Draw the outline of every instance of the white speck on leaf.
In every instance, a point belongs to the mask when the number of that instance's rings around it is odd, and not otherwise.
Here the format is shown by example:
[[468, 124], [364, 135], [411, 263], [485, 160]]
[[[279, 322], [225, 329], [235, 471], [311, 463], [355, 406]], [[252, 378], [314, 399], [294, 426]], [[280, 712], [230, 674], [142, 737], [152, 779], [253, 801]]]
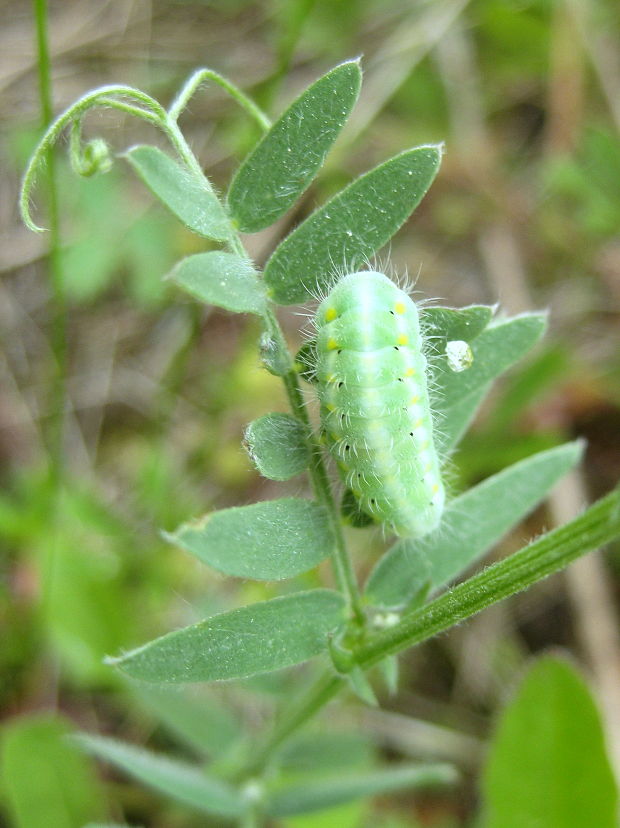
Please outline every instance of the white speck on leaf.
[[445, 351], [447, 358], [449, 368], [455, 372], [461, 372], [471, 367], [473, 363], [474, 359], [473, 353], [471, 348], [467, 342], [460, 340], [454, 340], [447, 342]]

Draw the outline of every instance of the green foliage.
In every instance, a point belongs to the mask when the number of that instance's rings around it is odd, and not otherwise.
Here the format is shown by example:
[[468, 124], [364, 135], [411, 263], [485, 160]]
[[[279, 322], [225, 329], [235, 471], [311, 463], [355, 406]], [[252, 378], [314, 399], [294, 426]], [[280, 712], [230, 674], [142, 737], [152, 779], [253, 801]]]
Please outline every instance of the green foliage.
[[492, 740], [483, 779], [484, 809], [483, 826], [490, 828], [521, 828], [528, 825], [540, 825], [546, 828], [579, 828], [589, 825], [605, 828], [617, 826], [618, 791], [605, 749], [604, 736], [598, 711], [584, 681], [566, 660], [548, 656], [536, 661], [524, 678], [515, 696], [502, 713]]
[[483, 555], [544, 498], [558, 480], [578, 462], [583, 452], [583, 444], [578, 441], [534, 455], [489, 478], [453, 500], [445, 511], [440, 529], [434, 534], [415, 543], [405, 539], [398, 542], [377, 564], [370, 576], [366, 588], [366, 594], [371, 603], [386, 607], [403, 607], [427, 582], [434, 591], [456, 578]]
[[[336, 506], [319, 438], [314, 433], [299, 385], [299, 377], [314, 382], [315, 346], [310, 340], [293, 361], [273, 304], [296, 304], [324, 292], [338, 272], [357, 269], [394, 236], [423, 198], [439, 170], [442, 150], [437, 144], [414, 147], [382, 163], [343, 188], [280, 241], [265, 267], [262, 281], [236, 230], [255, 232], [275, 222], [307, 189], [348, 117], [359, 92], [360, 72], [357, 61], [348, 61], [317, 80], [270, 126], [267, 117], [227, 80], [205, 68], [190, 77], [168, 110], [140, 91], [125, 86], [103, 87], [82, 97], [49, 126], [26, 171], [20, 204], [25, 222], [35, 230], [28, 201], [37, 173], [64, 129], [71, 129], [70, 157], [77, 172], [105, 171], [110, 159], [99, 144], [81, 145], [81, 119], [96, 105], [134, 114], [162, 130], [176, 157], [148, 145], [129, 149], [126, 159], [151, 191], [195, 234], [223, 246], [185, 257], [172, 271], [171, 280], [202, 303], [257, 316], [261, 325], [260, 352], [266, 370], [282, 378], [292, 414], [270, 413], [250, 422], [245, 437], [249, 454], [262, 476], [282, 482], [308, 470], [314, 500], [287, 497], [216, 511], [166, 537], [221, 573], [260, 582], [306, 576], [277, 598], [262, 584], [239, 585], [238, 601], [246, 606], [220, 612], [107, 661], [132, 679], [150, 683], [173, 684], [253, 678], [281, 670], [320, 656], [333, 662], [327, 673], [315, 663], [294, 674], [314, 679], [301, 695], [291, 701], [292, 672], [268, 683], [269, 705], [281, 707], [272, 729], [248, 745], [229, 709], [185, 702], [183, 697], [137, 689], [173, 735], [213, 764], [205, 769], [97, 736], [80, 736], [81, 746], [169, 797], [212, 816], [258, 826], [267, 818], [318, 813], [365, 796], [456, 781], [452, 767], [406, 765], [327, 767], [310, 747], [288, 766], [284, 742], [344, 687], [369, 704], [378, 703], [366, 670], [380, 664], [385, 682], [392, 691], [397, 680], [397, 655], [550, 575], [584, 553], [620, 536], [620, 491], [614, 491], [573, 520], [428, 602], [428, 595], [460, 576], [546, 496], [554, 484], [581, 457], [582, 445], [574, 442], [532, 455], [457, 496], [446, 507], [439, 530], [414, 543], [398, 542], [376, 565], [361, 595], [341, 518], [360, 526], [346, 493], [340, 509]], [[548, 762], [574, 778], [575, 766], [561, 758], [575, 744], [597, 757], [588, 784], [599, 799], [601, 819], [606, 821], [614, 803], [597, 722], [565, 668], [552, 667], [522, 692], [526, 700], [509, 712], [489, 767], [486, 792], [491, 826], [524, 824], [494, 818], [494, 810], [531, 784], [537, 786], [533, 804], [545, 800]], [[529, 351], [545, 331], [545, 314], [533, 313], [493, 321], [491, 307], [473, 306], [464, 309], [428, 308], [423, 316], [441, 451], [447, 453], [455, 447], [495, 379]], [[124, 617], [122, 592], [89, 569], [98, 567], [98, 557], [76, 543], [80, 507], [64, 527], [36, 546], [43, 550], [41, 570], [55, 575], [44, 606], [59, 649], [68, 661], [97, 661], [104, 646], [115, 652], [135, 634]], [[225, 205], [213, 190], [176, 122], [202, 80], [216, 80], [266, 131], [234, 176]], [[531, 735], [543, 726], [534, 701], [538, 696], [550, 704], [548, 749], [530, 762]], [[304, 575], [330, 556], [335, 589], [313, 588], [319, 578]], [[450, 364], [445, 348], [456, 339], [471, 348], [473, 364]], [[523, 778], [512, 776], [508, 763], [512, 747], [523, 760]], [[148, 243], [136, 246], [144, 268], [154, 267]], [[100, 616], [114, 616], [120, 631], [99, 631]], [[101, 249], [102, 264], [89, 289], [94, 294], [103, 282], [106, 252]], [[9, 744], [9, 766], [29, 759]], [[574, 811], [546, 797], [561, 817]], [[12, 792], [12, 802], [27, 810], [25, 795]], [[527, 382], [514, 404], [530, 398]], [[89, 640], [88, 658], [78, 651], [83, 640]], [[110, 525], [101, 519], [102, 534], [111, 535]], [[491, 3], [489, 14], [502, 15], [497, 3]], [[208, 613], [222, 609], [205, 600]], [[80, 505], [78, 492], [67, 502]], [[162, 494], [157, 474], [153, 486]]]
[[487, 394], [492, 381], [526, 353], [541, 338], [546, 326], [546, 315], [532, 312], [490, 325], [470, 342], [473, 355], [473, 365], [467, 370], [459, 373], [449, 370], [446, 355], [439, 357], [435, 368], [436, 394], [441, 408], [437, 447], [441, 451], [447, 451], [455, 446], [471, 421], [481, 401]]
[[108, 661], [133, 678], [156, 682], [170, 682], [207, 681], [247, 677], [300, 663], [324, 651], [327, 647], [328, 636], [343, 623], [343, 598], [336, 592], [324, 589], [316, 589], [311, 591], [295, 593], [220, 614], [197, 624], [168, 634], [124, 655]]
[[224, 308], [232, 312], [264, 315], [266, 308], [266, 300], [264, 288], [250, 262], [234, 254], [221, 251], [212, 251], [191, 256], [180, 261], [170, 273], [169, 278], [182, 289], [203, 303]]
[[309, 570], [330, 554], [334, 540], [324, 508], [310, 501], [293, 498], [287, 498], [214, 512], [193, 523], [183, 525], [173, 533], [166, 535], [167, 539], [185, 549], [215, 569], [226, 574], [263, 580], [281, 580]]
[[191, 230], [201, 236], [218, 241], [226, 241], [231, 235], [230, 223], [220, 202], [210, 186], [206, 178], [199, 176], [184, 165], [180, 165], [156, 147], [147, 145], [132, 148], [126, 154], [126, 158], [135, 171], [154, 194]]
[[326, 155], [342, 128], [358, 96], [361, 84], [361, 72], [357, 61], [349, 61], [338, 66], [314, 83], [285, 111], [246, 159], [232, 179], [228, 196], [228, 204], [233, 218], [242, 232], [256, 232], [275, 222], [299, 197], [309, 185], [324, 161]]
[[304, 780], [303, 784], [282, 786], [280, 790], [271, 793], [267, 801], [267, 810], [269, 814], [278, 817], [295, 815], [329, 808], [358, 798], [402, 790], [440, 786], [454, 783], [456, 779], [454, 771], [449, 765], [405, 765], [375, 771], [345, 774], [341, 773], [314, 781]]
[[264, 277], [274, 301], [285, 305], [303, 302], [318, 292], [324, 291], [333, 280], [335, 272], [345, 269], [350, 273], [369, 258], [392, 237], [422, 200], [438, 171], [441, 159], [441, 147], [427, 146], [408, 150], [389, 160], [357, 179], [316, 211], [282, 241], [266, 264]]
[[90, 763], [66, 738], [69, 731], [68, 723], [60, 717], [44, 714], [17, 718], [6, 722], [2, 730], [0, 763], [3, 797], [8, 806], [14, 828], [82, 828], [85, 822], [103, 817], [104, 811], [102, 793]]
[[309, 455], [307, 443], [307, 431], [303, 423], [291, 415], [279, 413], [265, 415], [250, 423], [245, 432], [244, 441], [249, 455], [258, 470], [264, 477], [275, 480], [284, 481], [306, 470], [309, 462]]
[[80, 734], [74, 738], [88, 752], [115, 765], [142, 782], [169, 797], [208, 814], [229, 818], [239, 817], [246, 808], [241, 796], [234, 788], [222, 780], [206, 773], [197, 766], [171, 759], [112, 739], [84, 734]]
[[240, 723], [231, 710], [213, 695], [197, 697], [186, 692], [184, 687], [165, 685], [156, 685], [135, 682], [131, 689], [143, 706], [153, 711], [166, 729], [199, 756], [207, 755], [214, 760], [226, 755], [241, 737]]
[[459, 309], [440, 307], [434, 307], [422, 309], [421, 314], [421, 321], [426, 339], [426, 346], [433, 356], [444, 355], [447, 342], [451, 340], [462, 340], [469, 343], [487, 327], [493, 317], [493, 308], [488, 306], [471, 306]]

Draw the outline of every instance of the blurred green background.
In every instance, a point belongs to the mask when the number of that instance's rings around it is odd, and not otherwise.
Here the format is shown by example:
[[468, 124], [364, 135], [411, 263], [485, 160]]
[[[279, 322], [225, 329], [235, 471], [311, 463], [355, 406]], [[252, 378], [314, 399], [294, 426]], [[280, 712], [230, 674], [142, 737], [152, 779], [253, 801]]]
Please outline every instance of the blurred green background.
[[[452, 487], [456, 491], [535, 451], [578, 435], [590, 443], [581, 473], [497, 550], [502, 555], [613, 487], [620, 476], [620, 6], [612, 0], [278, 0], [270, 2], [168, 0], [66, 0], [50, 4], [52, 75], [55, 113], [92, 87], [112, 82], [138, 86], [166, 104], [191, 70], [206, 65], [233, 79], [274, 116], [305, 86], [337, 62], [362, 53], [365, 81], [359, 103], [325, 170], [291, 215], [247, 242], [259, 265], [288, 228], [355, 175], [414, 144], [445, 141], [447, 151], [437, 183], [386, 253], [396, 271], [418, 276], [417, 294], [450, 305], [497, 302], [507, 313], [549, 307], [551, 333], [533, 357], [497, 388], [452, 463]], [[16, 206], [20, 175], [40, 132], [34, 23], [30, 3], [5, 1], [0, 36], [1, 193], [0, 372], [0, 709], [5, 720], [26, 723], [35, 751], [50, 741], [50, 762], [71, 762], [58, 735], [68, 726], [103, 732], [158, 749], [184, 751], [172, 730], [161, 727], [156, 709], [101, 662], [104, 657], [217, 610], [266, 596], [270, 587], [223, 579], [164, 542], [158, 533], [207, 510], [306, 490], [301, 478], [281, 485], [260, 479], [240, 446], [244, 424], [269, 410], [286, 410], [280, 384], [258, 364], [255, 321], [196, 306], [161, 279], [176, 260], [204, 245], [154, 202], [120, 158], [107, 176], [78, 181], [61, 151], [57, 155], [62, 249], [60, 269], [69, 325], [62, 464], [50, 463], [56, 417], [54, 339], [58, 306], [50, 289], [45, 236], [34, 236], [20, 224]], [[430, 798], [386, 800], [320, 825], [451, 826], [472, 824], [482, 743], [529, 655], [554, 647], [569, 649], [589, 673], [606, 717], [612, 754], [620, 743], [620, 699], [617, 607], [620, 555], [613, 548], [606, 559], [580, 566], [579, 574], [551, 580], [405, 657], [400, 689], [366, 725], [386, 754], [406, 750], [422, 733], [394, 726], [402, 713], [447, 728], [446, 752], [467, 774], [458, 792]], [[258, 136], [253, 125], [218, 88], [208, 86], [194, 98], [181, 124], [214, 184], [223, 191], [237, 163]], [[101, 774], [83, 765], [84, 821], [102, 815], [155, 828], [190, 828], [206, 822], [107, 771]], [[268, 719], [285, 677], [210, 691], [210, 703], [226, 702], [250, 732]], [[136, 142], [162, 142], [142, 123], [100, 110], [88, 117], [87, 134], [103, 135], [117, 152]], [[352, 531], [361, 572], [368, 571], [382, 538]], [[292, 346], [301, 342], [300, 317], [288, 309], [281, 315]], [[45, 224], [46, 189], [40, 187], [36, 213]]]

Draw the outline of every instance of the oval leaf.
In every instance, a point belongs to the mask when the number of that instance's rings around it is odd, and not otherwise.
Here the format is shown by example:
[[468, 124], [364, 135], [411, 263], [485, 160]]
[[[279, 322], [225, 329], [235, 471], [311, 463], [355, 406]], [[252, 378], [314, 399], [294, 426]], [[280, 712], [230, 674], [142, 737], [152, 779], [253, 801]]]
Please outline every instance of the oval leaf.
[[275, 480], [284, 481], [304, 471], [308, 467], [309, 455], [306, 440], [306, 428], [297, 418], [285, 413], [272, 413], [254, 420], [247, 428], [244, 435], [245, 445], [249, 455], [258, 470], [264, 477]]
[[397, 607], [404, 606], [424, 581], [430, 581], [431, 589], [435, 590], [456, 578], [483, 555], [542, 500], [559, 479], [571, 469], [581, 458], [584, 446], [580, 440], [535, 455], [517, 463], [489, 478], [453, 500], [447, 507], [438, 531], [416, 542], [404, 540], [397, 543], [383, 557], [371, 573], [366, 588], [366, 593], [370, 602], [378, 606]]
[[435, 388], [433, 395], [434, 406], [438, 413], [439, 425], [436, 442], [439, 451], [444, 452], [454, 447], [467, 428], [481, 401], [488, 391], [490, 382], [506, 370], [532, 348], [544, 333], [546, 326], [546, 313], [529, 313], [499, 322], [485, 329], [471, 343], [473, 362], [470, 368], [460, 373], [451, 370], [445, 354], [439, 355], [433, 361], [433, 377]]
[[493, 313], [493, 308], [489, 306], [470, 306], [458, 309], [441, 307], [422, 308], [420, 320], [425, 340], [426, 347], [433, 355], [445, 353], [446, 343], [451, 340], [463, 340], [469, 343], [483, 331], [491, 320]]
[[328, 590], [318, 589], [284, 596], [220, 614], [192, 626], [170, 633], [118, 658], [107, 660], [132, 677], [147, 681], [174, 683], [242, 678], [276, 670], [303, 662], [326, 650], [329, 636], [344, 620], [344, 602], [341, 594]]
[[169, 274], [168, 278], [195, 298], [207, 304], [218, 306], [233, 312], [263, 315], [266, 309], [266, 296], [263, 284], [259, 279], [250, 261], [231, 253], [220, 251], [211, 251], [190, 256], [180, 261]]
[[601, 720], [587, 686], [570, 664], [560, 659], [547, 657], [537, 662], [527, 674], [514, 699], [502, 714], [490, 748], [483, 784], [486, 805], [482, 825], [492, 828], [522, 828], [526, 826], [544, 826], [548, 828], [582, 828], [589, 825], [598, 828], [614, 828], [617, 824], [618, 793], [606, 751]]
[[217, 511], [195, 522], [182, 525], [175, 533], [166, 534], [167, 539], [188, 551], [213, 568], [228, 575], [251, 578], [255, 580], [281, 580], [309, 570], [329, 555], [333, 547], [333, 537], [325, 509], [314, 502], [295, 498], [285, 498]]
[[153, 193], [180, 219], [183, 224], [195, 233], [204, 237], [219, 241], [225, 241], [231, 238], [232, 227], [223, 207], [205, 176], [200, 176], [175, 161], [156, 147], [142, 144], [131, 149], [124, 155], [135, 171]]
[[311, 296], [326, 289], [333, 280], [335, 269], [360, 265], [391, 238], [418, 205], [429, 188], [439, 168], [441, 157], [441, 146], [422, 146], [404, 152], [375, 168], [356, 180], [316, 211], [279, 245], [266, 265], [264, 277], [273, 299], [280, 304], [302, 303]]
[[320, 779], [306, 779], [301, 783], [293, 784], [272, 793], [267, 800], [266, 810], [272, 816], [281, 817], [327, 809], [355, 799], [402, 790], [424, 788], [454, 784], [458, 778], [456, 772], [450, 765], [438, 764], [436, 765], [406, 765], [355, 774], [339, 774]]
[[344, 125], [358, 97], [361, 84], [361, 71], [357, 61], [349, 61], [336, 67], [307, 88], [275, 123], [243, 163], [232, 180], [228, 197], [229, 208], [241, 231], [256, 232], [275, 222], [299, 197], [309, 185], [324, 161], [325, 157]]
[[235, 789], [223, 780], [202, 771], [199, 767], [150, 752], [116, 740], [87, 734], [79, 734], [74, 738], [86, 751], [120, 768], [141, 782], [171, 798], [205, 813], [227, 817], [239, 817], [246, 808], [243, 798]]

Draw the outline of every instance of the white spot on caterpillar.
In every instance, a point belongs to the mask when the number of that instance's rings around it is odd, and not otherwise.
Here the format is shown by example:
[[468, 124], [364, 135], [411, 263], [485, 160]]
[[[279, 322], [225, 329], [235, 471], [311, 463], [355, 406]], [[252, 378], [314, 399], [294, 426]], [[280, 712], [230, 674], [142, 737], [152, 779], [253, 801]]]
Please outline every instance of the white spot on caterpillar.
[[455, 372], [461, 372], [471, 367], [473, 363], [474, 358], [472, 350], [470, 346], [467, 342], [460, 340], [454, 340], [447, 342], [445, 351], [447, 358], [449, 368]]

